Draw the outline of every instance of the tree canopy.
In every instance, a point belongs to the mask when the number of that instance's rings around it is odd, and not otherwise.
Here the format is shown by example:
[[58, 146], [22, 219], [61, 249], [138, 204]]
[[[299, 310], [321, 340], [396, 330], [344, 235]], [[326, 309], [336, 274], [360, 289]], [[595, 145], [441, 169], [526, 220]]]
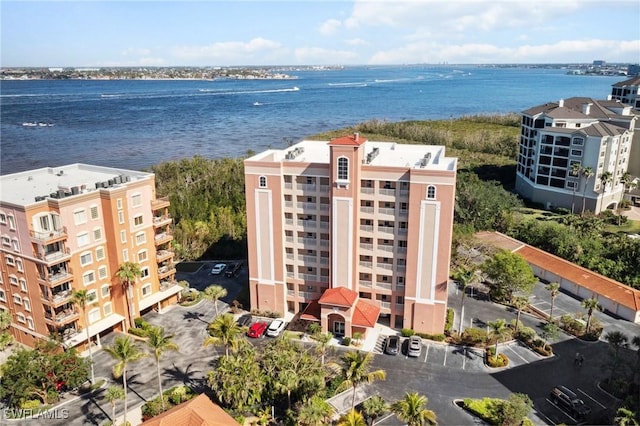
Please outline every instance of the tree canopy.
[[537, 280], [530, 266], [523, 257], [519, 255], [506, 250], [498, 251], [492, 258], [485, 261], [482, 266], [482, 270], [490, 280], [490, 285], [493, 296], [497, 298], [505, 298], [509, 301], [512, 301], [514, 293], [518, 292], [530, 294]]

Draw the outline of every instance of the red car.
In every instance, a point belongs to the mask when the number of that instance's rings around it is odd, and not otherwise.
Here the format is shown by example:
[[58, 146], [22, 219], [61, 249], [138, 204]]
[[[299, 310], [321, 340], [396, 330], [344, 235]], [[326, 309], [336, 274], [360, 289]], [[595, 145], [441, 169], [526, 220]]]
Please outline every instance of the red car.
[[249, 331], [248, 329], [247, 335], [252, 338], [259, 338], [263, 336], [268, 326], [269, 325], [265, 322], [259, 321], [250, 326]]

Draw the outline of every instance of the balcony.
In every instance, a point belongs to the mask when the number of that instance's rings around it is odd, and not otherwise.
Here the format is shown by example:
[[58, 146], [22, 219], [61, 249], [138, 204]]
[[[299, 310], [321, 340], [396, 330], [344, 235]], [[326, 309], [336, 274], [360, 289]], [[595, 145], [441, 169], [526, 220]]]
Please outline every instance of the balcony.
[[394, 246], [392, 245], [388, 245], [380, 244], [377, 246], [378, 250], [389, 252], [393, 252], [394, 248]]
[[390, 235], [394, 234], [394, 227], [386, 226], [378, 226], [378, 232], [383, 233], [392, 234]]
[[45, 304], [53, 306], [57, 306], [64, 303], [69, 301], [72, 297], [72, 290], [65, 290], [67, 291], [62, 291], [52, 295], [48, 295], [41, 294], [41, 299]]
[[329, 283], [329, 276], [327, 275], [320, 275], [318, 282], [323, 283]]
[[285, 242], [289, 243], [293, 243], [294, 241], [294, 237], [292, 236], [286, 236], [285, 238]]
[[285, 201], [284, 204], [286, 208], [293, 208], [293, 202], [291, 201]]
[[406, 253], [407, 251], [407, 247], [397, 247], [397, 252], [400, 253]]
[[400, 189], [399, 192], [399, 196], [404, 197], [408, 197], [409, 195], [409, 190], [407, 189]]
[[408, 228], [399, 228], [398, 231], [399, 234], [407, 234], [408, 232]]
[[329, 263], [329, 258], [327, 257], [320, 257], [320, 262], [318, 263], [328, 265]]
[[292, 190], [293, 188], [293, 184], [290, 182], [285, 182], [284, 185], [284, 189], [288, 190]]
[[29, 231], [32, 241], [45, 245], [54, 242], [58, 240], [62, 240], [67, 238], [67, 231], [66, 226], [62, 228], [57, 230], [49, 231], [44, 231], [40, 232], [36, 231]]
[[151, 201], [151, 206], [154, 211], [159, 209], [168, 208], [170, 205], [169, 196], [164, 196], [166, 197], [159, 197], [154, 200]]
[[393, 208], [384, 208], [380, 207], [382, 208], [378, 208], [378, 213], [381, 215], [395, 216], [395, 209]]
[[329, 227], [329, 222], [326, 222], [322, 221], [319, 223], [319, 227], [323, 229], [328, 229]]
[[54, 286], [69, 280], [73, 279], [73, 274], [71, 268], [59, 271], [53, 274], [45, 274], [44, 276], [38, 275], [38, 279], [43, 282], [50, 286]]
[[293, 272], [287, 271], [286, 274], [287, 278], [296, 278], [295, 273]]
[[304, 202], [302, 203], [298, 203], [297, 206], [298, 209], [301, 209], [305, 211], [313, 210], [317, 210], [317, 205], [316, 203]]
[[176, 271], [175, 267], [171, 266], [163, 266], [158, 268], [158, 278], [161, 279], [171, 275], [175, 275]]
[[292, 260], [293, 262], [294, 258], [294, 254], [292, 253], [287, 253], [286, 255], [286, 259], [288, 260]]
[[371, 281], [359, 280], [358, 284], [359, 284], [360, 288], [361, 287], [371, 288], [372, 287], [372, 283]]
[[373, 249], [373, 244], [371, 243], [359, 243], [359, 247], [364, 250], [372, 251]]
[[289, 226], [293, 226], [294, 222], [293, 219], [285, 219], [285, 225]]
[[376, 282], [375, 284], [375, 288], [390, 290], [392, 289], [392, 284], [387, 282], [388, 283], [380, 282]]
[[373, 214], [374, 212], [374, 207], [370, 206], [361, 206], [360, 208], [360, 212], [362, 213], [369, 214]]
[[303, 256], [299, 256], [299, 259], [301, 259], [303, 263], [307, 264], [310, 263], [317, 263], [317, 257], [315, 256], [311, 256], [305, 255]]
[[374, 188], [370, 187], [361, 187], [360, 192], [360, 193], [365, 194], [374, 194]]
[[373, 225], [360, 225], [360, 230], [364, 232], [373, 232]]
[[317, 189], [315, 184], [297, 184], [297, 189], [306, 192], [315, 192]]
[[381, 310], [382, 309], [389, 309], [390, 311], [391, 306], [391, 302], [379, 301]]
[[329, 247], [329, 240], [320, 240], [319, 243], [320, 247]]
[[393, 270], [393, 264], [391, 263], [384, 263], [381, 262], [376, 264], [376, 266], [379, 268], [389, 270]]
[[320, 192], [324, 193], [328, 193], [330, 190], [330, 186], [328, 185], [320, 185]]
[[372, 267], [372, 262], [370, 261], [361, 261], [363, 260], [359, 261], [359, 265], [362, 267], [368, 268], [371, 269]]
[[405, 272], [406, 270], [406, 265], [397, 265], [396, 268], [397, 271], [400, 272]]
[[298, 237], [298, 244], [310, 245], [314, 246], [317, 245], [318, 240], [313, 238], [310, 238]]
[[395, 196], [396, 192], [395, 188], [380, 188], [379, 190], [379, 194], [385, 196]]
[[172, 218], [168, 215], [163, 215], [165, 216], [161, 216], [153, 217], [153, 224], [154, 228], [156, 228], [168, 225], [172, 223]]
[[74, 309], [66, 309], [66, 310], [58, 312], [54, 316], [48, 311], [45, 312], [45, 321], [49, 323], [57, 326], [65, 324], [75, 320], [79, 318], [79, 312]]
[[158, 246], [171, 241], [173, 240], [173, 235], [168, 232], [163, 232], [159, 234], [156, 234], [154, 237], [155, 245]]
[[396, 284], [394, 288], [395, 291], [403, 292], [405, 291], [405, 287], [404, 284]]
[[293, 290], [287, 290], [287, 295], [289, 296], [291, 296], [295, 297], [295, 291]]
[[319, 209], [322, 211], [329, 211], [330, 209], [330, 204], [322, 203], [321, 202]]
[[318, 281], [317, 276], [316, 274], [299, 274], [299, 278], [305, 281], [317, 282]]
[[174, 256], [174, 252], [173, 252], [169, 250], [158, 250], [156, 253], [156, 263], [158, 263], [171, 258]]
[[316, 293], [315, 292], [303, 291], [299, 291], [298, 293], [299, 297], [306, 299], [311, 299], [315, 298]]
[[34, 253], [35, 257], [46, 263], [50, 265], [60, 263], [71, 258], [70, 249], [66, 248], [62, 248], [61, 250], [49, 252], [50, 253]]
[[315, 228], [317, 227], [317, 223], [315, 221], [311, 220], [298, 220], [297, 222], [298, 226], [305, 228]]
[[166, 290], [173, 286], [178, 285], [176, 281], [170, 280], [162, 280], [164, 281], [160, 281], [159, 290], [161, 292]]

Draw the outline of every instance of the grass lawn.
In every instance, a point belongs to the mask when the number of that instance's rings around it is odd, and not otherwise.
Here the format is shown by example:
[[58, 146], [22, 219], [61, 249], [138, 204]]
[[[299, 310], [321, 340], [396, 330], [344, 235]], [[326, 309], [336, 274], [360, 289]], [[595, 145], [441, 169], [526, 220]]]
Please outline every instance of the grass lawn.
[[176, 270], [179, 272], [189, 273], [193, 273], [199, 271], [204, 265], [204, 263], [194, 262], [181, 262], [176, 265]]
[[640, 233], [640, 221], [626, 220], [628, 221], [620, 226], [614, 225], [607, 225], [605, 229], [608, 232], [614, 233], [618, 233], [635, 234]]

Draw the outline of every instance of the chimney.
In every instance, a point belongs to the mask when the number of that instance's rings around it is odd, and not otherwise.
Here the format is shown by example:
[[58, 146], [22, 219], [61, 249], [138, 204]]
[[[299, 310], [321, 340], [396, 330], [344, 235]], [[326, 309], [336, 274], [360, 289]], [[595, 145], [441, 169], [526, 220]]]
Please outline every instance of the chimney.
[[560, 99], [558, 105], [560, 107], [564, 107], [564, 99]]
[[357, 132], [355, 132], [354, 135], [354, 140], [357, 141], [358, 141], [359, 137], [359, 133]]
[[590, 113], [590, 108], [592, 104], [590, 103], [585, 103], [583, 104], [582, 105], [582, 113], [586, 115], [589, 115]]

